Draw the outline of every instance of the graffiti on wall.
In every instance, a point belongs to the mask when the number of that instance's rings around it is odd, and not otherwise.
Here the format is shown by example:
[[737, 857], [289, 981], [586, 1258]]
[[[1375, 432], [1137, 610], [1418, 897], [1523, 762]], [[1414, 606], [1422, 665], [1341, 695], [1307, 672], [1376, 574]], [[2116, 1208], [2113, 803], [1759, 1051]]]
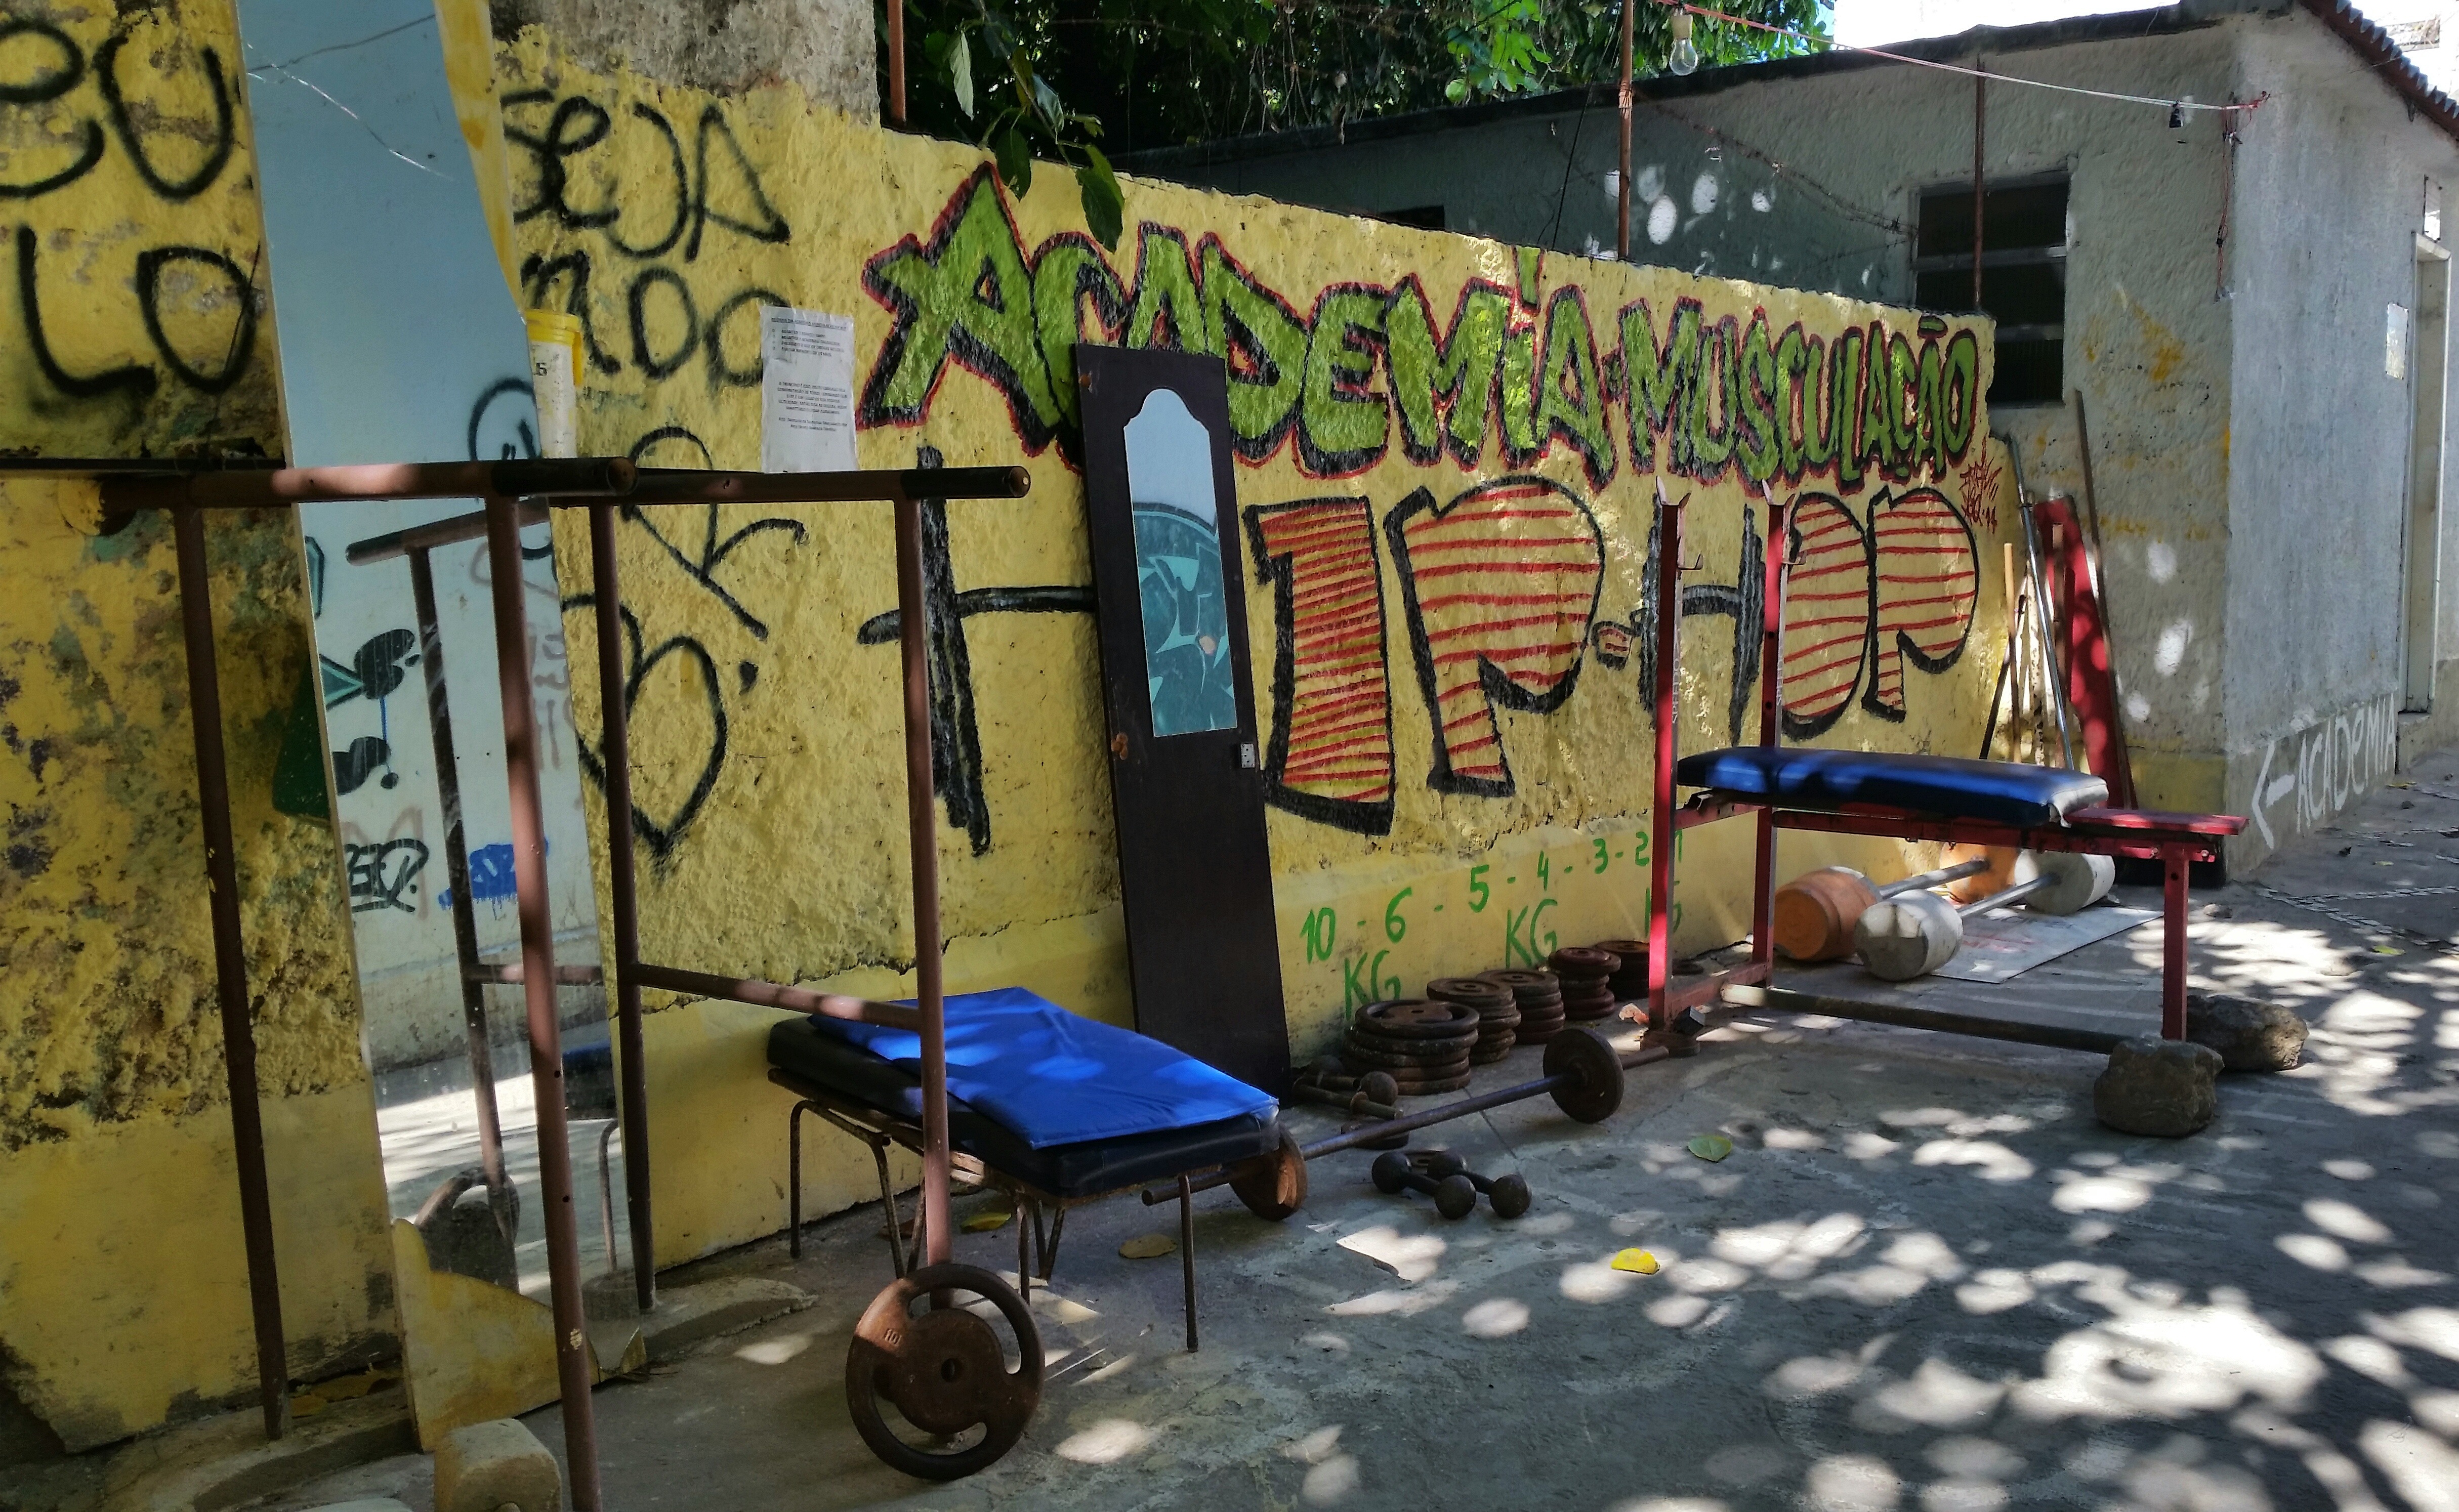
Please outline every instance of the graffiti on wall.
[[[1351, 834], [1389, 834], [1405, 788], [1460, 798], [1510, 798], [1524, 787], [1511, 745], [1599, 685], [1652, 698], [1655, 488], [1698, 494], [1717, 562], [1684, 578], [1684, 612], [1732, 655], [1733, 685], [1718, 701], [1737, 740], [1755, 707], [1766, 507], [1792, 506], [1786, 548], [1796, 562], [1781, 650], [1787, 735], [1810, 740], [1856, 712], [1894, 724], [1915, 718], [1911, 680], [1957, 665], [1980, 602], [1976, 520], [1960, 498], [1984, 470], [1985, 340], [1971, 323], [1733, 290], [1515, 249], [1408, 243], [1471, 267], [1445, 276], [1354, 236], [1370, 262], [1344, 270], [1336, 256], [1297, 275], [1261, 226], [1145, 217], [1114, 256], [1065, 223], [1027, 235], [1023, 209], [977, 158], [892, 242], [809, 217], [782, 194], [767, 134], [736, 107], [575, 89], [549, 75], [505, 97], [529, 298], [581, 317], [591, 373], [626, 397], [597, 411], [597, 424], [668, 423], [641, 436], [681, 465], [711, 465], [712, 449], [669, 417], [743, 413], [759, 383], [756, 304], [860, 307], [856, 421], [867, 449], [888, 440], [921, 466], [937, 465], [948, 434], [990, 426], [994, 452], [1078, 462], [1075, 346], [1088, 343], [1212, 353], [1227, 368], [1233, 448], [1246, 475], [1245, 564], [1272, 591], [1267, 795], [1282, 811]], [[639, 827], [656, 856], [667, 858], [720, 782], [767, 624], [719, 580], [715, 560], [744, 538], [724, 536], [707, 524], [656, 544], [719, 612], [662, 629], [626, 620], [628, 679], [644, 714], [661, 676], [700, 758], [663, 812], [643, 800]], [[1088, 588], [1013, 573], [960, 589], [946, 503], [922, 506], [935, 787], [948, 820], [981, 856], [994, 843], [969, 623], [981, 615], [1090, 612]], [[893, 645], [899, 616], [879, 604], [852, 631], [856, 646]], [[809, 290], [794, 270], [850, 245], [856, 258]], [[1403, 770], [1402, 730], [1426, 730], [1422, 769]], [[746, 648], [730, 657], [707, 642], [720, 621]], [[915, 192], [891, 175], [886, 203], [914, 206]], [[743, 449], [743, 427], [728, 424], [720, 452]]]
[[2299, 727], [2266, 745], [2245, 808], [2266, 848], [2276, 848], [2283, 839], [2322, 826], [2397, 769], [2399, 723], [2397, 700], [2388, 693]]
[[[95, 267], [73, 235], [46, 223], [46, 201], [90, 179], [115, 158], [124, 163], [158, 205], [185, 205], [222, 181], [236, 147], [237, 85], [216, 47], [150, 27], [137, 46], [135, 26], [116, 29], [91, 50], [62, 27], [36, 15], [0, 19], [11, 76], [0, 78], [0, 132], [8, 148], [0, 200], [26, 206], [11, 232], [14, 311], [24, 349], [45, 388], [61, 400], [146, 399], [167, 381], [200, 395], [221, 395], [249, 371], [255, 355], [258, 246], [209, 245], [167, 239], [123, 247], [115, 240], [107, 262]], [[62, 327], [122, 324], [130, 314], [142, 333], [142, 350], [106, 350]]]

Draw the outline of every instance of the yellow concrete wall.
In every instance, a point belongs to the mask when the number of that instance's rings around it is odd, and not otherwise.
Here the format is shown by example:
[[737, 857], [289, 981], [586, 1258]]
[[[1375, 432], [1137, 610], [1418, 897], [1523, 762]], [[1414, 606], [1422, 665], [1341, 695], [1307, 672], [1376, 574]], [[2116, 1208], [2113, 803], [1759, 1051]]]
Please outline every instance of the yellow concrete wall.
[[[1319, 499], [1324, 529], [1376, 560], [1349, 582], [1362, 596], [1355, 686], [1318, 661], [1317, 620], [1288, 624], [1246, 543], [1259, 718], [1320, 729], [1330, 701], [1354, 694], [1389, 714], [1331, 741], [1332, 767], [1282, 765], [1270, 825], [1292, 1035], [1302, 1055], [1320, 1048], [1358, 999], [1641, 927], [1649, 722], [1632, 639], [1656, 483], [1692, 495], [1699, 585], [1741, 579], [1745, 517], [1766, 529], [1766, 493], [1837, 495], [1807, 587], [1882, 620], [1856, 664], [1819, 670], [1805, 630], [1788, 700], [1830, 719], [1816, 739], [1886, 748], [1975, 750], [2004, 633], [1997, 548], [2008, 522], [1978, 398], [1909, 410], [1927, 361], [1970, 358], [1959, 393], [1986, 388], [1990, 332], [1860, 304], [1557, 256], [1147, 182], [1127, 186], [1127, 236], [1108, 254], [1085, 238], [1072, 178], [1045, 165], [1020, 201], [998, 189], [977, 152], [870, 128], [776, 89], [727, 99], [575, 67], [536, 31], [498, 53], [527, 304], [576, 312], [587, 323], [581, 448], [669, 466], [760, 466], [759, 304], [784, 303], [855, 319], [863, 465], [1026, 463], [1036, 483], [1029, 500], [949, 507], [950, 560], [957, 591], [1089, 582], [1067, 346], [1074, 341], [1232, 346], [1241, 507], [1251, 513]], [[911, 959], [894, 649], [857, 635], [895, 600], [884, 506], [670, 512], [621, 525], [646, 955], [673, 964], [885, 992]], [[1129, 1018], [1094, 629], [1087, 614], [980, 612], [964, 620], [979, 762], [960, 752], [939, 838], [952, 991], [1019, 981], [1104, 1019]], [[757, 1087], [764, 1014], [653, 1001], [650, 1065], [662, 1261], [673, 1262], [778, 1227], [785, 1098]], [[1445, 639], [1504, 664], [1533, 708], [1491, 711], [1501, 755], [1460, 737], [1445, 778], [1389, 524], [1419, 489], [1437, 508], [1505, 475], [1557, 484], [1574, 540], [1546, 545], [1504, 518], [1458, 527], [1478, 592], [1508, 587], [1514, 561], [1551, 563], [1527, 581], [1561, 611]], [[1757, 413], [1795, 326], [1828, 350], [1850, 329], [1895, 346], [1898, 415], [1848, 406], [1875, 458], [1797, 472]], [[1629, 421], [1679, 309], [1694, 300], [1742, 388], [1738, 404], [1712, 380], [1674, 397], [1667, 430]], [[1681, 942], [1704, 947], [1740, 933], [1741, 835], [1706, 832], [1683, 855]], [[1681, 735], [1692, 749], [1729, 739], [1734, 619], [1703, 613], [1686, 630]], [[1434, 404], [1423, 369], [1464, 308], [1497, 323], [1463, 406]], [[1692, 464], [1693, 431], [1743, 444], [1755, 466]], [[1478, 733], [1485, 702], [1473, 685], [1441, 701], [1442, 719]], [[1303, 707], [1274, 704], [1274, 648], [1288, 637]], [[1339, 574], [1314, 559], [1295, 600], [1340, 599]], [[557, 530], [564, 581], [586, 582], [575, 521]], [[585, 740], [599, 725], [595, 684], [577, 679], [574, 704]], [[568, 615], [575, 665], [592, 663], [588, 616]], [[859, 1165], [820, 1176], [842, 1200], [861, 1191]], [[1946, 440], [1896, 466], [1893, 434]], [[1877, 868], [1907, 865], [1902, 847], [1851, 851]], [[1787, 840], [1789, 868], [1841, 853]]]
[[[97, 538], [91, 487], [0, 483], [0, 1381], [78, 1448], [252, 1392], [255, 1370], [221, 1058], [172, 542], [159, 517]], [[0, 250], [13, 293], [0, 301], [0, 450], [16, 456], [119, 456], [281, 451], [272, 339], [233, 14], [220, 0], [179, 0], [145, 8], [38, 3], [12, 7], [0, 72], [16, 94], [0, 111]], [[291, 1365], [304, 1377], [387, 1348], [395, 1328], [369, 1087], [361, 1064], [347, 911], [331, 829], [275, 812], [270, 783], [287, 712], [311, 655], [295, 523], [286, 513], [216, 517], [208, 527], [241, 879]]]

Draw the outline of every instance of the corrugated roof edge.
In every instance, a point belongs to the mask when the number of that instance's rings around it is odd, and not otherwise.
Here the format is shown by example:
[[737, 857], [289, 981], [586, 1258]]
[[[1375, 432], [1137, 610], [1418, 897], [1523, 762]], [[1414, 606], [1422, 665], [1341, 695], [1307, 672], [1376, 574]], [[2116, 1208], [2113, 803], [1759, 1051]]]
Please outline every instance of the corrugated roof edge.
[[[2192, 0], [2163, 8], [2070, 18], [2020, 27], [1978, 27], [1947, 36], [1889, 45], [1890, 52], [1948, 63], [1975, 55], [1999, 55], [2097, 41], [2126, 40], [2202, 30], [2235, 14], [2280, 13], [2301, 6], [2349, 44], [2412, 109], [2459, 140], [2459, 103], [2432, 87], [2384, 30], [2344, 0]], [[1116, 164], [1121, 170], [1166, 179], [1187, 169], [1309, 152], [1354, 143], [1398, 139], [1514, 120], [1616, 108], [1616, 87], [1606, 81], [1567, 91], [1368, 119], [1338, 126], [1318, 126], [1121, 155]], [[1905, 66], [1858, 52], [1838, 51], [1706, 70], [1688, 76], [1661, 75], [1635, 81], [1637, 98], [1669, 101], [1714, 94], [1746, 84]]]

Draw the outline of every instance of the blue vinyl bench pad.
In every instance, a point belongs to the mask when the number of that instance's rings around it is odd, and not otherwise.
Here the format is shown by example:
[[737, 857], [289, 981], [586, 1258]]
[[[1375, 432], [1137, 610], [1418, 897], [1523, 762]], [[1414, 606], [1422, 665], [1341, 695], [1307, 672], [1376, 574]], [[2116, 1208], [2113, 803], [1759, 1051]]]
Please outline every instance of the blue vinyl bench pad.
[[1789, 808], [1836, 810], [1854, 804], [1899, 808], [1934, 816], [1993, 821], [2021, 827], [2057, 825], [2068, 812], [2107, 803], [2108, 789], [2104, 780], [2085, 773], [2016, 764], [1930, 755], [1815, 748], [1750, 746], [1697, 753], [1681, 759], [1676, 768], [1677, 784]]
[[[1185, 1128], [1238, 1117], [1271, 1113], [1278, 1105], [1271, 1096], [1150, 1038], [1081, 1017], [1022, 988], [1006, 988], [948, 998], [945, 1004], [949, 1092], [1012, 1132], [1034, 1149]], [[921, 1057], [919, 1033], [814, 1016], [813, 1026], [918, 1075]]]

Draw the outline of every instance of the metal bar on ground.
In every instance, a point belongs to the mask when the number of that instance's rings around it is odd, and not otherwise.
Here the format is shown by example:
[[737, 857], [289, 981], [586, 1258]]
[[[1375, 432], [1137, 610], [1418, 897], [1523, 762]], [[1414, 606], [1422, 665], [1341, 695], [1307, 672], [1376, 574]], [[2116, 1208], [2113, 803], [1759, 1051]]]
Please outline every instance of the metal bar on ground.
[[106, 478], [102, 483], [107, 513], [148, 508], [248, 509], [306, 503], [554, 494], [598, 496], [623, 494], [632, 487], [636, 466], [625, 458], [578, 458], [575, 459], [512, 459], [491, 462], [368, 464], [243, 472], [221, 472], [179, 477]]
[[1772, 987], [1734, 986], [1726, 988], [1719, 1000], [1729, 1008], [1781, 1011], [2105, 1055], [2131, 1036], [1972, 1015], [1808, 994]]
[[[1568, 1071], [1452, 1102], [1393, 1120], [1365, 1124], [1302, 1147], [1301, 1154], [1307, 1161], [1339, 1152], [1396, 1134], [1408, 1133], [1549, 1093], [1578, 1080], [1577, 1073]], [[1625, 1071], [1670, 1058], [1672, 1052], [1661, 1043], [1617, 1053]], [[1189, 1191], [1201, 1191], [1226, 1185], [1233, 1178], [1229, 1169], [1192, 1180]], [[1147, 1207], [1177, 1199], [1177, 1188], [1145, 1190], [1141, 1198]]]
[[196, 510], [179, 510], [174, 519], [179, 606], [182, 620], [218, 997], [263, 1424], [267, 1438], [281, 1439], [289, 1428], [286, 1356], [274, 1243], [242, 920], [202, 515]]
[[590, 546], [601, 726], [601, 765], [608, 830], [609, 879], [614, 927], [614, 971], [621, 1117], [626, 1163], [626, 1193], [638, 1306], [645, 1313], [656, 1302], [650, 1153], [641, 986], [638, 897], [628, 745], [628, 711], [616, 540], [617, 507], [606, 502], [590, 505]]
[[487, 499], [487, 541], [522, 959], [540, 1185], [570, 1496], [575, 1512], [601, 1512], [602, 1499], [595, 1424], [557, 1001], [534, 700], [517, 511], [514, 499], [499, 496]]
[[477, 935], [455, 743], [451, 715], [430, 549], [420, 545], [408, 551], [451, 901], [449, 911], [458, 965], [467, 1058], [472, 1078], [482, 1170], [493, 1212], [509, 1252], [516, 1243], [516, 1212], [506, 1176], [484, 987], [486, 980]]
[[[950, 1217], [950, 1159], [943, 984], [937, 882], [937, 854], [928, 677], [919, 493], [899, 493], [894, 511], [907, 788], [917, 998], [920, 1018], [923, 1121], [922, 1222], [927, 1264], [944, 1264], [953, 1257], [953, 1228]], [[948, 470], [914, 471], [914, 487], [945, 498]]]
[[641, 962], [634, 968], [640, 986], [697, 997], [711, 998], [919, 1032], [923, 1017], [916, 1007], [815, 991], [750, 978], [739, 978]]

